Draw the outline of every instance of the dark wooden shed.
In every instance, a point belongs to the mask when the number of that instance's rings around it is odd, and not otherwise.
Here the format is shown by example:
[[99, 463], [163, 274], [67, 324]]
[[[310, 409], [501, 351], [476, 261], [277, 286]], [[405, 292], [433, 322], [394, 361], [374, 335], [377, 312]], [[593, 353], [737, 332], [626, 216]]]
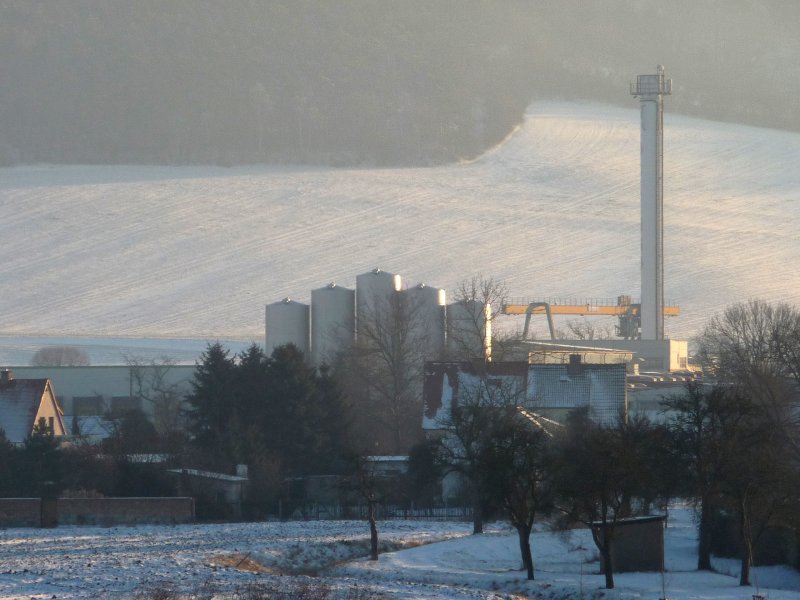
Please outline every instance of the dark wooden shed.
[[[614, 573], [633, 572], [661, 571], [664, 563], [664, 533], [666, 517], [659, 515], [622, 519], [617, 522], [614, 531], [611, 551]], [[593, 527], [600, 528], [600, 523], [594, 523]]]

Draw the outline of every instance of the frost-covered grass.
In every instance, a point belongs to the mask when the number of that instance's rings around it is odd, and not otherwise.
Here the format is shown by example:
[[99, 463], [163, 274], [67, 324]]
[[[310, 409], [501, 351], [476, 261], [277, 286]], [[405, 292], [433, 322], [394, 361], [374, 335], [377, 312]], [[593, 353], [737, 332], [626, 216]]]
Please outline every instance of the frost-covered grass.
[[[339, 562], [368, 554], [369, 534], [367, 523], [347, 521], [307, 521], [208, 525], [116, 527], [62, 527], [54, 530], [14, 529], [0, 531], [0, 598], [4, 600], [32, 596], [67, 598], [129, 597], [136, 591], [163, 590], [185, 593], [212, 589], [227, 592], [272, 578], [305, 574], [315, 574]], [[469, 530], [465, 523], [381, 522], [381, 538], [384, 549], [394, 549], [465, 535]]]
[[61, 528], [54, 530], [14, 529], [0, 531], [0, 600], [23, 598], [135, 598], [150, 600], [176, 598], [232, 599], [287, 598], [335, 598], [354, 600], [397, 599], [525, 598], [572, 599], [587, 598], [654, 599], [663, 597], [662, 585], [671, 600], [749, 600], [756, 591], [773, 600], [788, 600], [800, 596], [800, 574], [785, 566], [754, 569], [755, 588], [739, 588], [737, 561], [715, 559], [716, 574], [696, 572], [695, 527], [689, 508], [671, 510], [666, 537], [666, 572], [664, 578], [658, 573], [629, 573], [615, 575], [616, 590], [606, 591], [589, 532], [579, 530], [567, 535], [540, 530], [532, 538], [537, 580], [528, 582], [521, 567], [516, 533], [500, 523], [489, 527], [486, 535], [470, 536], [470, 524], [401, 521], [379, 522], [381, 539], [387, 547], [407, 549], [382, 554], [377, 562], [368, 561], [368, 528], [365, 522], [327, 521], [176, 526], [172, 527]]
[[[352, 287], [356, 275], [377, 266], [404, 275], [410, 285], [420, 281], [452, 290], [457, 282], [478, 272], [506, 281], [512, 296], [614, 297], [621, 292], [639, 296], [639, 113], [633, 100], [629, 110], [594, 104], [533, 103], [523, 125], [501, 145], [470, 164], [410, 169], [86, 167], [23, 167], [0, 170], [0, 260], [3, 276], [0, 280], [0, 334], [60, 336], [77, 335], [261, 340], [263, 333], [263, 305], [288, 296], [307, 302], [311, 290], [332, 281]], [[756, 297], [800, 303], [800, 284], [795, 267], [800, 261], [800, 134], [698, 120], [672, 115], [667, 102], [665, 141], [666, 296], [679, 302], [684, 315], [668, 321], [668, 333], [677, 338], [695, 333], [712, 313], [731, 302]]]

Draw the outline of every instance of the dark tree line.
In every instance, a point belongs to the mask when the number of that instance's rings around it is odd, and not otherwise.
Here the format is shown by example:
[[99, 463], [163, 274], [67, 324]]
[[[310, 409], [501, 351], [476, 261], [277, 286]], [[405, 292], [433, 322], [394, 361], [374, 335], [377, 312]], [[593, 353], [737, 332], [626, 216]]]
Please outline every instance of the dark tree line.
[[800, 84], [793, 74], [799, 45], [793, 27], [800, 15], [792, 2], [736, 0], [718, 3], [611, 0], [598, 5], [548, 2], [488, 3], [479, 0], [428, 2], [377, 3], [358, 0], [324, 3], [309, 0], [235, 1], [187, 0], [127, 2], [123, 0], [2, 0], [0, 12], [0, 164], [43, 162], [65, 163], [226, 164], [279, 163], [347, 164], [426, 164], [475, 156], [503, 139], [519, 121], [533, 97], [593, 99], [633, 107], [627, 93], [630, 79], [662, 62], [677, 84], [670, 108], [706, 117], [791, 129], [800, 127], [792, 107]]
[[255, 496], [274, 497], [287, 477], [340, 473], [347, 465], [350, 412], [337, 382], [327, 368], [318, 371], [308, 366], [302, 353], [293, 346], [278, 347], [268, 358], [256, 344], [238, 356], [230, 356], [227, 350], [218, 343], [209, 346], [198, 363], [192, 390], [187, 399], [191, 444], [200, 450], [207, 464], [228, 470], [232, 464], [248, 464]]
[[[0, 50], [7, 58], [0, 66], [0, 79], [6, 83], [0, 92], [0, 162], [27, 162], [207, 164], [296, 163], [328, 164], [427, 163], [475, 155], [503, 138], [519, 119], [529, 99], [526, 82], [516, 77], [518, 56], [497, 52], [511, 17], [504, 8], [485, 12], [479, 2], [387, 5], [358, 0], [332, 4], [306, 1], [251, 1], [174, 0], [168, 4], [147, 0], [133, 4], [122, 1], [71, 0], [64, 2], [0, 2]], [[453, 12], [461, 13], [465, 19], [452, 20]]]

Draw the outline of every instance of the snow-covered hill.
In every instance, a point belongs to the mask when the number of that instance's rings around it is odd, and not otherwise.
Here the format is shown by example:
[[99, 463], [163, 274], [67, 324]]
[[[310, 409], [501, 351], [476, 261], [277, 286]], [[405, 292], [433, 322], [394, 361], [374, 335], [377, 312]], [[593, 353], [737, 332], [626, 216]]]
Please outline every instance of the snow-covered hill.
[[[613, 297], [621, 293], [639, 296], [639, 114], [635, 106], [628, 110], [593, 104], [534, 103], [523, 124], [506, 142], [472, 163], [433, 168], [391, 169], [88, 167], [18, 167], [0, 171], [0, 335], [72, 335], [207, 338], [262, 338], [264, 305], [287, 296], [308, 301], [310, 290], [332, 281], [352, 287], [356, 275], [377, 266], [403, 275], [408, 284], [423, 282], [452, 289], [457, 282], [478, 273], [504, 280], [513, 296]], [[729, 303], [756, 297], [800, 303], [800, 134], [697, 120], [671, 115], [667, 104], [665, 139], [666, 296], [681, 305], [684, 315], [666, 323], [672, 337], [692, 336], [709, 316]]]

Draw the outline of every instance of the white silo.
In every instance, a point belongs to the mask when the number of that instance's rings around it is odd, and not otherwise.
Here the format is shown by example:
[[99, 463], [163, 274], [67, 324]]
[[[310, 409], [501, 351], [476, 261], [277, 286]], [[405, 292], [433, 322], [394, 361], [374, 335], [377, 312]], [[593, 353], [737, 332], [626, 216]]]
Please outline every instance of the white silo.
[[266, 305], [265, 316], [265, 348], [266, 354], [270, 355], [276, 347], [292, 343], [308, 357], [310, 338], [310, 316], [309, 305], [286, 298], [281, 301]]
[[446, 333], [446, 293], [444, 289], [428, 286], [421, 283], [403, 292], [407, 300], [407, 309], [414, 329], [413, 338], [425, 346], [424, 353], [425, 357], [430, 360], [442, 359], [444, 354]]
[[478, 358], [491, 360], [491, 305], [475, 300], [468, 300], [447, 305], [446, 311], [447, 321], [447, 352], [453, 359], [473, 359]]
[[331, 361], [335, 354], [352, 346], [355, 333], [355, 290], [337, 286], [334, 282], [322, 288], [311, 290], [311, 351], [312, 363], [318, 366]]
[[671, 95], [672, 81], [665, 79], [663, 66], [658, 65], [656, 75], [639, 75], [636, 82], [631, 84], [631, 95], [639, 97], [641, 109], [641, 248], [641, 338], [647, 340], [664, 339], [663, 224], [663, 95]]
[[391, 303], [394, 294], [400, 291], [402, 283], [401, 276], [386, 272], [376, 268], [369, 272], [356, 276], [356, 331], [358, 332], [359, 324], [369, 320], [374, 320], [388, 314], [392, 307]]

